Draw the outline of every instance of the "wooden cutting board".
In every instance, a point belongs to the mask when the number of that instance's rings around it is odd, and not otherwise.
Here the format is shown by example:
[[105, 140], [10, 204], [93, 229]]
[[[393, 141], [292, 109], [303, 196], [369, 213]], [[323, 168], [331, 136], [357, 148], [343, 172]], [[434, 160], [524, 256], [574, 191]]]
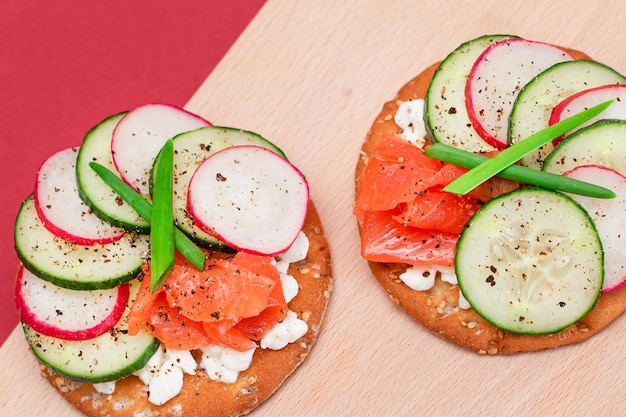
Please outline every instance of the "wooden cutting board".
[[[466, 1], [395, 1], [270, 0], [216, 69], [199, 88], [186, 107], [219, 125], [229, 125], [259, 132], [281, 146], [307, 176], [312, 188], [312, 196], [321, 214], [332, 250], [335, 287], [322, 332], [309, 358], [274, 396], [252, 414], [256, 416], [466, 415], [471, 416], [566, 415], [571, 416], [626, 415], [626, 346], [626, 317], [619, 318], [601, 334], [584, 343], [548, 351], [512, 356], [480, 356], [447, 343], [420, 327], [391, 302], [369, 272], [365, 262], [359, 258], [359, 239], [352, 213], [353, 172], [363, 138], [384, 101], [391, 99], [399, 87], [431, 62], [439, 60], [460, 43], [483, 34], [506, 33], [577, 48], [622, 72], [626, 72], [626, 33], [623, 29], [624, 4], [619, 0], [599, 2], [565, 0], [510, 2], [500, 0]], [[15, 416], [79, 416], [39, 376], [38, 365], [29, 353], [20, 329], [16, 329], [0, 350], [0, 414]]]

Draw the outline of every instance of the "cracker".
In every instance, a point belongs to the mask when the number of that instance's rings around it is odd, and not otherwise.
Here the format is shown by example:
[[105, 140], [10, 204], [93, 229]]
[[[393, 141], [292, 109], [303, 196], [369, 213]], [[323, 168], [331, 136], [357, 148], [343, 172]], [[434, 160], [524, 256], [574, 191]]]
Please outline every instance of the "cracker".
[[[369, 266], [374, 276], [387, 292], [391, 300], [422, 325], [436, 335], [460, 346], [482, 354], [509, 354], [539, 350], [583, 341], [603, 329], [626, 309], [626, 285], [610, 293], [602, 293], [596, 307], [580, 321], [557, 333], [549, 335], [523, 335], [510, 333], [499, 329], [486, 321], [473, 310], [458, 308], [459, 286], [444, 282], [437, 276], [434, 288], [427, 291], [416, 291], [411, 289], [398, 279], [399, 275], [407, 269], [407, 265], [401, 264], [379, 263], [369, 261]], [[400, 135], [402, 130], [394, 123], [394, 116], [400, 104], [405, 101], [425, 97], [430, 81], [440, 63], [435, 63], [427, 68], [403, 86], [392, 100], [386, 102], [371, 127], [362, 146], [362, 151], [355, 170], [355, 197], [358, 198], [367, 156], [383, 137], [390, 135]], [[585, 53], [565, 48], [576, 59], [590, 59]]]
[[196, 375], [185, 375], [183, 388], [180, 394], [163, 405], [157, 406], [149, 402], [147, 388], [137, 377], [131, 376], [117, 382], [115, 392], [108, 396], [95, 391], [92, 385], [72, 382], [43, 367], [44, 375], [66, 400], [89, 417], [183, 416], [188, 417], [228, 417], [246, 414], [264, 402], [305, 359], [316, 341], [333, 285], [330, 261], [330, 252], [318, 213], [311, 201], [303, 231], [308, 237], [310, 245], [306, 259], [290, 266], [290, 274], [298, 281], [300, 288], [298, 294], [289, 304], [289, 308], [308, 324], [308, 331], [302, 338], [280, 350], [256, 349], [250, 368], [239, 374], [238, 380], [232, 384], [211, 381], [202, 371], [197, 371]]

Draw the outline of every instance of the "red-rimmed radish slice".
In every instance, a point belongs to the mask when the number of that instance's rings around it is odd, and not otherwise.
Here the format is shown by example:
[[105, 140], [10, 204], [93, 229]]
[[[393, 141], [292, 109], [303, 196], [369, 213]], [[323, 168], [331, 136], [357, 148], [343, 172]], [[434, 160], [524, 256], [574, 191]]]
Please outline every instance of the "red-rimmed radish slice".
[[76, 178], [76, 164], [78, 149], [72, 147], [60, 151], [47, 158], [39, 168], [34, 192], [35, 204], [37, 213], [45, 227], [53, 234], [64, 240], [82, 245], [106, 244], [121, 239], [124, 235], [124, 230], [114, 227], [97, 217], [79, 196]]
[[21, 320], [36, 331], [44, 335], [66, 340], [88, 340], [103, 334], [112, 328], [120, 319], [124, 311], [129, 298], [129, 284], [123, 284], [112, 289], [104, 290], [82, 291], [71, 290], [56, 286], [34, 275], [22, 266], [18, 272], [15, 297]]
[[189, 210], [199, 227], [212, 234], [234, 249], [269, 256], [280, 254], [289, 248], [296, 238], [307, 215], [309, 195], [308, 184], [303, 174], [289, 162], [270, 150], [256, 146], [234, 146], [220, 151], [208, 157], [196, 170], [189, 184], [188, 197]]
[[623, 253], [623, 249], [626, 242], [626, 183], [626, 177], [614, 170], [606, 167], [593, 165], [584, 165], [573, 169], [565, 174], [566, 176], [596, 184], [613, 190], [617, 196], [613, 199], [599, 199], [575, 195], [571, 195], [587, 212], [594, 222], [604, 249], [604, 278], [603, 291], [612, 291], [623, 285], [626, 280], [626, 259]]
[[567, 52], [553, 45], [519, 38], [515, 38], [498, 42], [487, 48], [479, 57], [474, 64], [467, 80], [465, 94], [467, 111], [473, 126], [480, 136], [489, 144], [498, 148], [506, 148], [508, 140], [508, 119], [516, 97], [521, 88], [535, 76], [544, 70], [559, 62], [574, 60]]
[[139, 193], [149, 194], [149, 176], [155, 157], [168, 139], [182, 133], [211, 125], [208, 121], [183, 109], [170, 105], [157, 103], [144, 105], [136, 108], [125, 115], [119, 122], [114, 130], [111, 145], [114, 163], [122, 178]]
[[[576, 130], [589, 125], [601, 119], [605, 119], [626, 120], [626, 85], [620, 84], [610, 84], [584, 90], [570, 96], [562, 101], [554, 107], [549, 120], [549, 124], [551, 125], [589, 108], [601, 103], [612, 99], [615, 100], [610, 106], [599, 115], [578, 127]], [[567, 135], [552, 141], [555, 146]], [[572, 130], [568, 135], [576, 131]]]

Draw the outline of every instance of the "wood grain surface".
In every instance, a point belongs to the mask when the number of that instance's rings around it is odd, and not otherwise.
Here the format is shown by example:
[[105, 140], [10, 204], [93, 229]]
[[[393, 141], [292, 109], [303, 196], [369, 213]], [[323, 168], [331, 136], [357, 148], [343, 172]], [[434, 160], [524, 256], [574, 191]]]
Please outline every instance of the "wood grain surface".
[[[626, 416], [625, 317], [621, 317], [599, 335], [584, 343], [536, 353], [511, 356], [481, 356], [459, 348], [422, 329], [389, 300], [359, 255], [359, 238], [352, 213], [354, 168], [362, 140], [385, 100], [391, 99], [402, 85], [430, 63], [441, 59], [460, 43], [483, 34], [507, 33], [576, 48], [626, 74], [626, 31], [622, 30], [626, 5], [619, 0], [601, 2], [561, 0], [546, 1], [399, 1], [270, 0], [186, 106], [219, 125], [229, 125], [256, 131], [278, 144], [307, 176], [331, 246], [336, 283], [320, 338], [307, 360], [266, 403], [253, 412], [252, 416], [430, 416], [434, 415], [501, 416]], [[28, 351], [20, 329], [16, 329], [0, 350], [0, 415], [78, 417], [40, 377], [37, 363]]]

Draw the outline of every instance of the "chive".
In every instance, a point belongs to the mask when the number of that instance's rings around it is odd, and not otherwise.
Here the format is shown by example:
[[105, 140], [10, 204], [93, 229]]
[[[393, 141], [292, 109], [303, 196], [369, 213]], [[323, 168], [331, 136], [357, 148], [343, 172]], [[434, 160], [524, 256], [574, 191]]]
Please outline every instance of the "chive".
[[153, 202], [153, 212], [150, 231], [151, 253], [151, 284], [150, 288], [152, 292], [158, 290], [168, 277], [173, 268], [175, 256], [174, 235], [174, 223], [172, 202], [173, 184], [173, 143], [170, 139], [165, 142], [154, 163], [153, 174], [154, 185], [152, 198]]
[[[615, 198], [615, 193], [611, 190], [594, 184], [555, 174], [537, 170], [522, 166], [516, 165], [511, 165], [497, 174], [500, 177], [542, 187], [547, 189], [559, 191], [597, 198]], [[486, 161], [488, 157], [459, 149], [440, 143], [435, 143], [424, 152], [426, 156], [466, 168], [473, 168]]]
[[586, 122], [606, 109], [614, 100], [609, 100], [572, 116], [546, 128], [511, 146], [480, 164], [447, 185], [443, 190], [449, 192], [457, 194], [465, 194], [501, 171], [510, 166], [531, 152]]
[[[152, 222], [152, 205], [145, 199], [111, 171], [105, 167], [95, 162], [90, 162], [89, 165], [104, 182], [110, 187], [128, 204], [143, 218], [148, 222]], [[205, 254], [192, 242], [190, 238], [177, 228], [174, 228], [174, 240], [175, 246], [182, 255], [196, 268], [201, 271], [204, 270], [206, 261]]]

